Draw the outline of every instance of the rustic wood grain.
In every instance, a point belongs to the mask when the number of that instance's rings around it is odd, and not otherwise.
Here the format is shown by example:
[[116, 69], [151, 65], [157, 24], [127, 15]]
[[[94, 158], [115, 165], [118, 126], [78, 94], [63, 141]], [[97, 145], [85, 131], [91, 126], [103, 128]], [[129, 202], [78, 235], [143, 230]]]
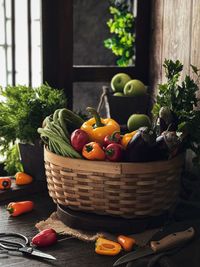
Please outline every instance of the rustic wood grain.
[[4, 190], [0, 190], [0, 201], [8, 200], [10, 199], [12, 200], [18, 197], [26, 196], [29, 194], [33, 194], [45, 191], [47, 191], [47, 187], [45, 178], [44, 181], [34, 181], [33, 183], [26, 185], [22, 185], [20, 186], [16, 185], [15, 180], [15, 179], [11, 177], [11, 188], [9, 189]]
[[186, 74], [191, 74], [190, 63], [200, 68], [200, 54], [199, 50], [200, 44], [200, 0], [175, 0], [177, 1], [169, 0], [152, 0], [152, 11], [151, 22], [152, 26], [151, 33], [151, 51], [150, 56], [151, 68], [150, 75], [151, 85], [155, 88], [156, 84], [165, 80], [164, 75], [164, 70], [162, 69], [162, 65], [165, 58], [174, 60], [179, 59], [184, 65], [184, 69], [182, 77]]
[[[193, 0], [193, 6], [191, 20], [192, 18], [191, 29], [191, 61], [190, 63], [198, 67], [196, 68], [200, 69], [200, 31], [200, 0]], [[200, 97], [200, 90], [198, 93], [198, 97]], [[200, 105], [199, 106], [200, 108]]]
[[[52, 255], [57, 258], [57, 261], [51, 261], [25, 257], [20, 254], [18, 255], [12, 253], [6, 258], [1, 258], [0, 254], [0, 266], [6, 267], [10, 266], [17, 267], [30, 267], [57, 266], [61, 267], [62, 266], [77, 267], [81, 266], [88, 267], [98, 266], [99, 267], [109, 267], [113, 265], [113, 264], [119, 256], [113, 257], [105, 257], [98, 255], [94, 252], [95, 243], [88, 243], [81, 241], [77, 239], [70, 239], [60, 242], [53, 246], [41, 249], [43, 251]], [[18, 200], [22, 200], [29, 199], [34, 201], [35, 205], [35, 209], [30, 213], [25, 214], [18, 217], [9, 217], [9, 216], [4, 206], [9, 203], [6, 201], [1, 201], [0, 208], [0, 232], [18, 232], [25, 235], [31, 239], [37, 232], [37, 229], [35, 228], [35, 224], [40, 221], [48, 218], [52, 212], [56, 210], [56, 206], [55, 205], [46, 193], [39, 193], [41, 194], [34, 195], [18, 198]]]
[[151, 25], [151, 35], [150, 56], [150, 82], [154, 92], [156, 95], [157, 89], [157, 84], [161, 82], [162, 76], [162, 59], [163, 39], [163, 16], [164, 0], [152, 0], [152, 4]]
[[163, 63], [165, 58], [175, 60], [179, 59], [183, 63], [184, 67], [184, 71], [182, 73], [182, 78], [186, 73], [189, 74], [190, 56], [190, 45], [191, 15], [192, 1], [184, 0], [175, 0], [177, 1], [169, 0], [164, 0], [163, 27], [163, 44], [162, 61]]

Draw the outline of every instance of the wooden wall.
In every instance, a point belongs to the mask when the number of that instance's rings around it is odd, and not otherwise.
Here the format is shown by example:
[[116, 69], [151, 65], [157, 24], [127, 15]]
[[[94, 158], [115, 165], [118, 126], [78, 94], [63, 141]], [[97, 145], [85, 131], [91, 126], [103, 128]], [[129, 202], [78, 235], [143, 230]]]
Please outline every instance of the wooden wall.
[[200, 68], [200, 0], [152, 0], [152, 7], [151, 42], [151, 49], [150, 58], [151, 72], [150, 77], [151, 83], [156, 91], [156, 85], [164, 80], [164, 72], [162, 66], [165, 58], [174, 60], [179, 59], [184, 65], [184, 70], [183, 74], [191, 74], [190, 63]]
[[[178, 59], [183, 63], [184, 67], [182, 75], [188, 74], [192, 75], [192, 71], [190, 67], [190, 63], [196, 66], [200, 69], [200, 0], [151, 0], [152, 6], [151, 23], [151, 37], [150, 60], [150, 83], [154, 91], [153, 90], [155, 96], [157, 92], [157, 84], [165, 81], [165, 74], [162, 66], [165, 58], [174, 60]], [[187, 153], [186, 167], [197, 174], [191, 162], [192, 152]], [[200, 90], [198, 95], [200, 98]]]

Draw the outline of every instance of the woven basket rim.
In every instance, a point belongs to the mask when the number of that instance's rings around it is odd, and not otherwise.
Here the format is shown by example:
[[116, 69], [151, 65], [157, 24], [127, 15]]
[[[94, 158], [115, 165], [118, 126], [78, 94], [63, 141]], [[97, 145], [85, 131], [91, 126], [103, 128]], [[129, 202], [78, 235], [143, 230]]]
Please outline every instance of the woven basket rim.
[[85, 159], [77, 159], [66, 157], [61, 156], [53, 153], [49, 151], [45, 146], [44, 148], [44, 160], [64, 168], [69, 168], [77, 170], [90, 170], [98, 172], [102, 172], [121, 174], [128, 174], [133, 172], [136, 173], [157, 173], [162, 172], [171, 168], [175, 169], [183, 166], [185, 157], [184, 153], [180, 154], [173, 158], [168, 160], [155, 161], [147, 162], [121, 162], [99, 161], [92, 161]]

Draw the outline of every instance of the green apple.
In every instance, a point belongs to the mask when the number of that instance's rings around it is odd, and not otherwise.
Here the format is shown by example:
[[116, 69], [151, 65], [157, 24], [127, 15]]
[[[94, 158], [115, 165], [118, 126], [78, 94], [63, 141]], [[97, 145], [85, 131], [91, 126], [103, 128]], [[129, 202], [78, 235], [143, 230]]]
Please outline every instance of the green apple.
[[145, 114], [132, 114], [129, 118], [127, 122], [127, 126], [129, 131], [131, 132], [136, 130], [140, 128], [141, 127], [145, 127], [143, 126], [150, 127], [151, 127], [151, 121], [149, 117]]
[[124, 88], [124, 94], [127, 96], [136, 96], [143, 95], [147, 93], [147, 89], [145, 85], [140, 80], [134, 79], [135, 80], [131, 80], [127, 83], [126, 84]]
[[112, 95], [114, 96], [120, 96], [121, 97], [125, 95], [121, 92], [117, 92]]
[[123, 92], [124, 88], [127, 83], [127, 82], [131, 80], [131, 77], [125, 73], [119, 73], [115, 75], [114, 75], [111, 81], [111, 87], [114, 93], [115, 92]]

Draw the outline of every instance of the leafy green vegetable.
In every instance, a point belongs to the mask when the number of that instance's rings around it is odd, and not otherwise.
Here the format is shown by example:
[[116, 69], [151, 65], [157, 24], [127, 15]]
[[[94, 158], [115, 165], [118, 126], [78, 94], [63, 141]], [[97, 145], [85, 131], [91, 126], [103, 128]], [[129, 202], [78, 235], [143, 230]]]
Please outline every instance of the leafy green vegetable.
[[134, 18], [133, 14], [128, 11], [128, 6], [126, 2], [128, 1], [124, 0], [122, 1], [110, 1], [112, 6], [110, 6], [109, 11], [110, 9], [110, 13], [113, 17], [108, 20], [107, 24], [109, 28], [112, 35], [112, 37], [105, 40], [104, 41], [104, 46], [109, 49], [111, 49], [114, 54], [118, 57], [117, 62], [118, 66], [127, 66], [133, 63], [135, 37], [135, 35], [133, 32], [134, 26]]
[[51, 114], [57, 109], [66, 107], [67, 100], [64, 94], [63, 90], [54, 89], [47, 84], [44, 84], [37, 88], [33, 88], [26, 86], [19, 85], [15, 86], [8, 86], [4, 89], [5, 88], [0, 87], [1, 100], [0, 105], [0, 153], [6, 156], [6, 167], [13, 162], [9, 156], [14, 155], [10, 152], [9, 152], [13, 145], [18, 141], [25, 143], [34, 143], [35, 140], [39, 139], [39, 135], [37, 131], [38, 128], [41, 127], [44, 118]]
[[185, 149], [191, 149], [195, 154], [193, 161], [200, 166], [200, 111], [196, 108], [198, 104], [197, 91], [199, 90], [198, 83], [200, 77], [199, 70], [196, 66], [191, 65], [194, 75], [196, 75], [196, 80], [194, 80], [188, 75], [185, 76], [182, 82], [179, 81], [181, 73], [183, 69], [183, 65], [179, 60], [175, 61], [169, 60], [165, 60], [163, 66], [165, 68], [165, 72], [167, 80], [167, 82], [159, 85], [158, 89], [158, 93], [155, 104], [152, 111], [154, 118], [158, 118], [161, 107], [167, 107], [177, 115], [179, 124], [178, 127], [178, 131], [182, 133], [183, 136], [186, 136]]

